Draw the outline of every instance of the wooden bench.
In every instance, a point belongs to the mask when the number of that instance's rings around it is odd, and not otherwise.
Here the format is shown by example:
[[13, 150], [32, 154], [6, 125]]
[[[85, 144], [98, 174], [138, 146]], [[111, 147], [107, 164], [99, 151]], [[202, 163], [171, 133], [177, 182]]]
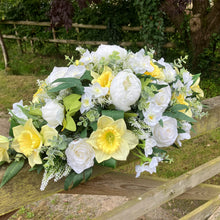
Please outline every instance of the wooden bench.
[[[208, 202], [181, 219], [205, 219], [213, 213], [216, 208], [220, 206], [220, 186], [205, 184], [201, 183], [220, 173], [220, 156], [210, 161], [172, 180], [166, 180], [152, 177], [142, 178], [136, 178], [132, 175], [120, 173], [110, 168], [102, 167], [95, 167], [93, 174], [92, 179], [65, 193], [74, 194], [116, 195], [129, 197], [129, 201], [117, 208], [101, 216], [96, 219], [136, 219], [153, 209], [174, 198], [181, 199], [190, 199], [209, 200]], [[29, 167], [27, 166], [12, 180], [0, 189], [1, 200], [0, 207], [0, 220], [6, 219], [22, 206], [26, 205], [34, 201], [37, 201], [58, 192], [63, 192], [64, 179], [55, 183], [51, 182], [43, 192], [39, 190], [42, 178], [42, 174], [36, 174], [36, 172], [28, 172]], [[197, 135], [205, 132], [205, 131], [220, 127], [220, 97], [216, 97], [205, 102], [209, 107], [209, 117], [202, 119], [196, 126]], [[0, 169], [0, 181], [2, 178], [5, 167]], [[127, 165], [124, 163], [120, 163], [119, 166]]]

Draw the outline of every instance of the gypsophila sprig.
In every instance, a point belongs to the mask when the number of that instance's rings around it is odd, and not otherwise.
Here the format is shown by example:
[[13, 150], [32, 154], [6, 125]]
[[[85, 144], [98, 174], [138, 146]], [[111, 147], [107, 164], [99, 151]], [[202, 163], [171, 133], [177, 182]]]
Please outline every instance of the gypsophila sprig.
[[[116, 45], [100, 45], [96, 51], [90, 51], [81, 47], [76, 48], [81, 57], [77, 60], [72, 57], [65, 57], [69, 62], [68, 67], [55, 67], [45, 80], [38, 81], [38, 89], [29, 105], [23, 105], [23, 101], [15, 103], [10, 111], [11, 120], [10, 138], [0, 136], [0, 164], [7, 162], [11, 164], [6, 171], [7, 179], [3, 178], [1, 186], [14, 176], [22, 169], [25, 159], [30, 165], [32, 170], [45, 170], [40, 189], [44, 190], [51, 179], [57, 181], [62, 178], [66, 178], [64, 188], [74, 187], [91, 176], [93, 167], [97, 163], [102, 166], [116, 167], [116, 161], [126, 161], [128, 156], [132, 152], [140, 161], [140, 165], [136, 166], [136, 177], [140, 176], [143, 171], [154, 173], [159, 163], [164, 162], [169, 163], [173, 162], [163, 147], [182, 145], [182, 141], [191, 138], [190, 132], [195, 119], [203, 117], [202, 106], [200, 99], [205, 95], [199, 86], [200, 74], [193, 75], [182, 66], [186, 61], [186, 57], [177, 59], [172, 63], [167, 63], [164, 58], [155, 61], [153, 50], [147, 51], [143, 49], [135, 53]], [[17, 172], [11, 172], [12, 168]]]

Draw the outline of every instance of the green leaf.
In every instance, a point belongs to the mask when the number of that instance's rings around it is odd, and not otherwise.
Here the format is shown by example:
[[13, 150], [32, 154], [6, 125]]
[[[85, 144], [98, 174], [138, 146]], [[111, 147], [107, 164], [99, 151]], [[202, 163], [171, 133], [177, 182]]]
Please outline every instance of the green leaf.
[[178, 133], [186, 133], [186, 131], [180, 128], [178, 128]]
[[80, 134], [81, 139], [82, 138], [86, 138], [87, 136], [87, 128], [85, 128], [85, 130], [84, 128]]
[[181, 112], [174, 112], [176, 113], [172, 112], [166, 111], [168, 112], [164, 112], [163, 115], [166, 116], [172, 117], [176, 119], [188, 121], [186, 122], [195, 122], [197, 121], [192, 118]]
[[0, 185], [0, 188], [4, 185], [11, 179], [23, 168], [25, 160], [24, 162], [24, 159], [20, 159], [19, 161], [14, 161], [10, 164], [6, 170], [2, 179], [2, 181]]
[[180, 110], [188, 109], [188, 106], [186, 105], [181, 104], [177, 104], [173, 106], [170, 108], [171, 111], [176, 112]]
[[87, 169], [83, 172], [84, 176], [85, 182], [88, 181], [89, 178], [91, 177], [93, 169], [92, 171], [92, 167], [91, 167]]
[[93, 79], [92, 75], [91, 77], [91, 72], [87, 70], [86, 70], [84, 74], [81, 76], [80, 81], [87, 80], [92, 81]]
[[160, 153], [161, 154], [166, 153], [168, 152], [158, 147], [153, 147], [153, 153], [156, 154]]
[[35, 171], [36, 170], [38, 174], [44, 169], [44, 167], [41, 163], [40, 165], [36, 164], [35, 166], [29, 169], [29, 172]]
[[92, 122], [91, 121], [90, 126], [93, 130], [94, 131], [98, 130], [97, 129], [97, 122], [95, 121], [96, 122]]
[[124, 118], [124, 111], [114, 110], [102, 110], [102, 115], [108, 116], [114, 119], [114, 120], [118, 120], [119, 119]]
[[112, 158], [111, 158], [108, 160], [104, 161], [100, 163], [100, 165], [113, 168], [116, 168], [116, 164], [117, 164], [116, 160]]
[[83, 173], [79, 174], [78, 174], [74, 172], [73, 172], [69, 174], [65, 180], [64, 187], [65, 191], [66, 189], [67, 191], [72, 184], [72, 188], [76, 187], [78, 185], [82, 182], [83, 178]]
[[76, 85], [81, 83], [79, 79], [71, 77], [66, 77], [68, 78], [59, 78], [52, 82], [52, 83], [61, 82], [66, 83], [70, 83], [75, 86], [76, 86]]
[[5, 163], [7, 162], [5, 161], [1, 161], [0, 164], [0, 166], [4, 164]]
[[162, 128], [163, 126], [163, 120], [161, 119], [160, 118], [159, 123], [161, 126]]

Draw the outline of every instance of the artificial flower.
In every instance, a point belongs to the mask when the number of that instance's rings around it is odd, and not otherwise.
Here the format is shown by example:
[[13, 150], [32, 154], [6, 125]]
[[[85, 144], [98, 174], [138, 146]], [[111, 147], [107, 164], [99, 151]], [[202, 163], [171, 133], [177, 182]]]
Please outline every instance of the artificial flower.
[[9, 156], [7, 150], [8, 152], [9, 146], [9, 142], [8, 138], [5, 137], [0, 135], [0, 162], [3, 161], [10, 162]]
[[28, 159], [30, 166], [32, 167], [36, 164], [40, 164], [43, 162], [42, 161], [39, 154], [42, 146], [43, 141], [42, 137], [38, 131], [37, 131], [32, 122], [32, 119], [28, 119], [24, 126], [20, 125], [13, 128], [14, 139], [12, 143], [12, 148], [14, 148], [16, 152], [24, 154]]
[[146, 157], [147, 157], [153, 153], [153, 146], [154, 148], [157, 144], [155, 140], [151, 137], [150, 137], [146, 139], [145, 140], [145, 145], [144, 152]]
[[200, 80], [200, 76], [191, 87], [191, 90], [195, 92], [196, 94], [197, 92], [197, 97], [199, 98], [203, 98], [204, 97], [204, 93], [202, 89], [201, 89], [199, 85]]
[[157, 143], [157, 146], [160, 147], [166, 147], [170, 146], [175, 142], [178, 135], [177, 124], [177, 120], [173, 118], [166, 116], [162, 116], [163, 126], [159, 123], [152, 127], [152, 131], [153, 137]]
[[66, 156], [68, 165], [77, 173], [79, 174], [83, 172], [84, 170], [89, 168], [93, 166], [94, 165], [94, 161], [95, 153], [91, 145], [87, 142], [87, 138], [83, 138], [85, 139], [81, 139], [73, 141], [69, 144], [67, 149], [65, 151]]
[[51, 143], [49, 142], [54, 138], [52, 137], [57, 137], [58, 135], [58, 134], [57, 130], [53, 128], [48, 126], [49, 125], [45, 125], [43, 126], [42, 127], [40, 133], [42, 135], [43, 141], [43, 145], [46, 146], [50, 146]]
[[150, 64], [153, 68], [153, 71], [149, 72], [147, 71], [143, 74], [149, 75], [157, 79], [164, 80], [165, 78], [163, 71], [163, 70], [156, 65], [151, 61], [150, 60]]
[[94, 149], [95, 153], [95, 157], [98, 163], [110, 159], [111, 157], [117, 160], [126, 160], [127, 157], [131, 149], [135, 148], [137, 146], [138, 142], [138, 138], [134, 133], [129, 130], [127, 130], [125, 122], [123, 119], [121, 119], [114, 121], [111, 117], [105, 116], [101, 116], [98, 120], [97, 126], [97, 130], [93, 132], [92, 133], [87, 141], [87, 142], [91, 144]]
[[81, 77], [83, 77], [81, 76], [85, 73], [86, 69], [84, 65], [70, 65], [64, 75], [64, 78], [71, 77], [79, 79]]
[[131, 108], [130, 106], [134, 104], [139, 99], [141, 92], [141, 83], [137, 76], [133, 74], [133, 73], [129, 68], [118, 73], [112, 81], [110, 89], [110, 94], [112, 101], [116, 108], [116, 109], [126, 111], [130, 110]]
[[21, 108], [24, 108], [23, 104], [23, 100], [21, 100], [18, 102], [13, 104], [13, 109], [11, 110], [12, 111], [8, 113], [12, 116], [13, 116], [13, 114], [17, 117], [24, 120], [27, 120], [28, 118], [23, 112]]
[[47, 121], [48, 125], [54, 128], [55, 128], [59, 125], [62, 125], [64, 117], [64, 107], [55, 100], [53, 100], [49, 99], [51, 100], [46, 100], [46, 104], [41, 108], [42, 114], [43, 119]]

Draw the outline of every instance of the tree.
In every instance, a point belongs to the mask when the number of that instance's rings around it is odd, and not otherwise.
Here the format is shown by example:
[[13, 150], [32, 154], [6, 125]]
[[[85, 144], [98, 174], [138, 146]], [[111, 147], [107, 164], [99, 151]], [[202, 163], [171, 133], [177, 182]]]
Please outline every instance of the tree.
[[[185, 27], [187, 26], [183, 26], [186, 16], [190, 17], [189, 18], [190, 35], [188, 39], [185, 40], [189, 42], [193, 55], [193, 66], [196, 66], [198, 60], [198, 56], [202, 53], [204, 49], [208, 47], [212, 36], [215, 33], [220, 33], [220, 0], [211, 1], [207, 0], [195, 0], [191, 1], [187, 0], [165, 0], [162, 4], [161, 9], [166, 13], [170, 20], [174, 25], [179, 32], [183, 32]], [[190, 10], [185, 10], [190, 3], [193, 8]]]

